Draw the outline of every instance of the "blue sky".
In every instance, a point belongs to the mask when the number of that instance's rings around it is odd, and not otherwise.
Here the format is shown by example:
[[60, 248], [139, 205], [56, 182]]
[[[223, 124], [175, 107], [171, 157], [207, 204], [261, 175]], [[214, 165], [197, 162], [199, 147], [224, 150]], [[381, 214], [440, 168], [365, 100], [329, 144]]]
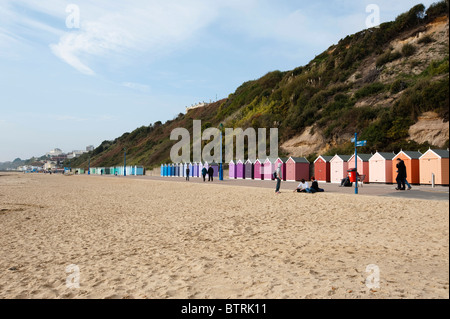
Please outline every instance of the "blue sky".
[[433, 1], [389, 1], [339, 0], [335, 1], [243, 0], [212, 1], [202, 0], [166, 0], [162, 1], [142, 0], [113, 1], [109, 0], [41, 0], [0, 0], [0, 162], [42, 155], [56, 147], [66, 152], [83, 149], [89, 145], [98, 146], [102, 141], [114, 139], [143, 125], [174, 118], [188, 106], [199, 102], [225, 98], [245, 81], [256, 79], [273, 70], [287, 71], [305, 64], [343, 37], [366, 28], [367, 6], [375, 3], [380, 9], [380, 22], [390, 21], [420, 2], [428, 7]]

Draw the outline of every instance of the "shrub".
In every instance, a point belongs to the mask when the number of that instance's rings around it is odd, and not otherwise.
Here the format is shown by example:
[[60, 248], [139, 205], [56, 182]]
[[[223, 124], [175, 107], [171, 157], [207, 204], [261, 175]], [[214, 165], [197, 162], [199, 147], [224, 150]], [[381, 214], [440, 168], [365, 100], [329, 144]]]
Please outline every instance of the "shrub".
[[407, 57], [413, 55], [416, 51], [416, 49], [414, 45], [410, 44], [405, 44], [402, 49], [402, 52], [403, 56]]
[[389, 51], [379, 57], [376, 61], [376, 66], [379, 67], [380, 67], [401, 57], [401, 56], [400, 52], [396, 51]]
[[356, 92], [354, 96], [356, 100], [358, 100], [365, 97], [379, 93], [385, 90], [385, 85], [379, 82], [375, 82], [375, 83], [368, 85], [360, 89]]
[[395, 94], [402, 91], [407, 88], [407, 83], [399, 79], [397, 79], [397, 80], [393, 82], [390, 88], [390, 92], [393, 94]]
[[431, 43], [435, 41], [431, 36], [427, 35], [423, 37], [418, 40], [418, 43], [421, 44], [427, 44]]

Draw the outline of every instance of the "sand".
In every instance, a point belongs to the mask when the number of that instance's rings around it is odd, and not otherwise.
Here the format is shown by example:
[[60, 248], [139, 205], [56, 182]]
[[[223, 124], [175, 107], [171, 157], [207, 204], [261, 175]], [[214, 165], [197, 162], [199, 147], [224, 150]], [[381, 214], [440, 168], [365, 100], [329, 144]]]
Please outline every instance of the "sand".
[[[188, 299], [221, 298], [244, 299], [361, 298], [367, 299], [390, 298], [449, 298], [449, 202], [329, 193], [317, 194], [299, 194], [286, 190], [276, 196], [271, 189], [131, 179], [119, 177], [67, 176], [29, 174], [3, 174], [0, 178], [0, 298], [155, 298], [159, 299], [174, 298]], [[367, 282], [369, 265], [375, 265], [379, 272], [379, 286], [375, 281]], [[79, 289], [74, 285], [79, 277]]]

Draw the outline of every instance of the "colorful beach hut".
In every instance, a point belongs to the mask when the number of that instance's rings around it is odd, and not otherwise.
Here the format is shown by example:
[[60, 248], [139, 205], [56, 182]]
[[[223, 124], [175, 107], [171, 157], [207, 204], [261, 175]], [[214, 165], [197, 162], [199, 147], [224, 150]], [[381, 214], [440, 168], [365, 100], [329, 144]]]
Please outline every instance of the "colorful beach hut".
[[237, 167], [235, 162], [233, 161], [235, 160], [231, 160], [229, 163], [229, 179], [236, 179]]
[[278, 158], [275, 162], [274, 168], [275, 170], [277, 169], [279, 164], [281, 163], [282, 165], [281, 169], [282, 175], [282, 180], [285, 181], [287, 180], [286, 171], [287, 173], [286, 167], [287, 169], [286, 164], [289, 159], [290, 158]]
[[330, 161], [330, 171], [331, 183], [341, 183], [341, 180], [347, 176], [348, 164], [348, 162], [351, 157], [350, 155], [338, 155], [336, 154]]
[[219, 165], [215, 162], [213, 161], [211, 164], [212, 169], [213, 167], [213, 176], [215, 177], [219, 177]]
[[420, 184], [420, 164], [419, 160], [422, 155], [420, 152], [410, 151], [405, 151], [401, 150], [393, 159], [393, 164], [392, 175], [393, 181], [396, 181], [397, 173], [397, 157], [403, 160], [405, 164], [407, 172], [407, 181], [411, 184]]
[[392, 175], [392, 171], [393, 159], [396, 155], [394, 153], [380, 152], [376, 152], [369, 160], [369, 169], [370, 173], [369, 182], [372, 183], [387, 183], [389, 184], [394, 182]]
[[245, 179], [245, 168], [244, 163], [243, 161], [239, 159], [236, 164], [236, 179]]
[[[368, 183], [370, 178], [369, 169], [369, 161], [373, 154], [358, 154], [357, 159], [357, 171], [361, 176], [364, 175], [363, 183]], [[352, 155], [348, 162], [348, 170], [355, 168], [356, 163], [355, 160], [355, 155]]]
[[257, 159], [254, 164], [254, 179], [257, 180], [264, 180], [264, 164], [261, 160]]
[[420, 184], [432, 184], [433, 181], [432, 178], [434, 174], [434, 181], [435, 185], [449, 185], [449, 150], [442, 150], [430, 149], [422, 155], [419, 159], [420, 163]]
[[255, 160], [249, 159], [245, 162], [244, 167], [245, 165], [245, 178], [253, 180], [254, 178], [254, 166]]
[[308, 180], [309, 180], [310, 176], [309, 170], [310, 168], [310, 164], [308, 160], [306, 158], [302, 157], [290, 157], [286, 162], [286, 180], [289, 181], [299, 181], [303, 179]]
[[273, 174], [275, 170], [275, 162], [278, 160], [275, 158], [267, 158], [264, 162], [264, 167], [263, 172], [264, 170], [264, 180], [269, 180], [267, 181], [274, 180], [273, 175]]
[[199, 176], [199, 163], [194, 163], [193, 166], [193, 177], [198, 178]]
[[328, 182], [332, 181], [331, 180], [331, 164], [330, 162], [333, 157], [334, 156], [319, 156], [314, 162], [314, 175], [317, 181]]

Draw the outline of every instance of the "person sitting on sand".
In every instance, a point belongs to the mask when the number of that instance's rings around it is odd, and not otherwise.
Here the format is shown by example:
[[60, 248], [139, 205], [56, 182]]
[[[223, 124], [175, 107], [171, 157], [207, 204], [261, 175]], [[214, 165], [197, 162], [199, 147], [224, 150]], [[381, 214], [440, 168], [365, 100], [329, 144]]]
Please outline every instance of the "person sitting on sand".
[[311, 187], [306, 189], [306, 192], [309, 193], [324, 192], [324, 189], [319, 188], [318, 181], [314, 178], [316, 177], [312, 176], [311, 179], [312, 184]]
[[303, 178], [300, 183], [294, 191], [295, 192], [306, 192], [306, 189], [310, 188], [309, 187], [308, 181], [307, 183]]

